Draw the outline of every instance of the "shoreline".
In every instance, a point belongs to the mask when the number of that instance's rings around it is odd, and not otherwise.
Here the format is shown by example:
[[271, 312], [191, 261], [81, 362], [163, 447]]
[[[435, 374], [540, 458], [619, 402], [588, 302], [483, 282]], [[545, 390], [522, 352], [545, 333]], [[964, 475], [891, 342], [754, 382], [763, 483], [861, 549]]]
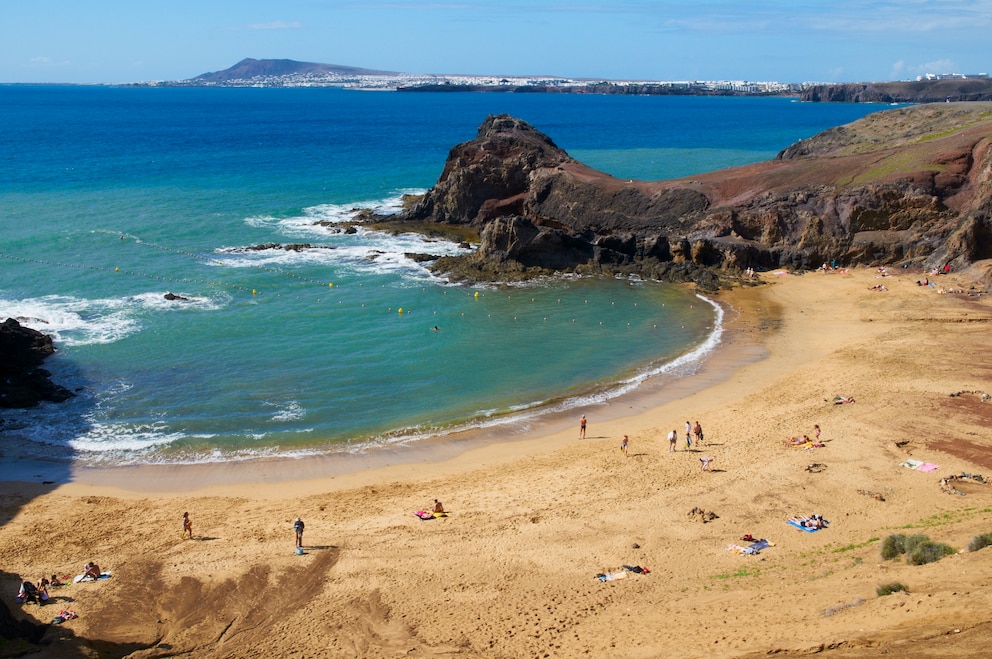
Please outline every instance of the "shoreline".
[[[992, 641], [992, 548], [968, 550], [972, 538], [992, 531], [992, 483], [953, 477], [964, 472], [992, 477], [975, 458], [992, 453], [992, 404], [980, 395], [990, 389], [992, 298], [972, 291], [966, 272], [938, 278], [940, 288], [916, 286], [917, 273], [860, 268], [844, 273], [765, 276], [766, 286], [730, 291], [719, 299], [739, 312], [727, 320], [727, 346], [677, 392], [665, 387], [588, 412], [588, 437], [577, 439], [578, 410], [517, 440], [475, 446], [444, 460], [393, 464], [350, 474], [281, 481], [266, 467], [244, 482], [184, 482], [189, 489], [160, 492], [147, 474], [132, 474], [139, 490], [79, 482], [58, 486], [0, 483], [0, 579], [12, 594], [21, 578], [75, 573], [86, 560], [113, 571], [113, 579], [56, 590], [81, 616], [47, 628], [41, 645], [58, 656], [95, 656], [119, 647], [131, 656], [449, 656], [757, 659], [827, 653], [837, 658], [969, 656]], [[881, 556], [888, 537], [915, 533], [951, 547], [951, 554], [923, 566]], [[706, 443], [669, 452], [664, 436], [674, 427], [680, 436], [685, 420], [702, 422]], [[813, 513], [830, 521], [826, 528], [809, 534], [789, 526], [787, 519]], [[52, 614], [30, 606], [11, 609], [17, 618], [46, 623]], [[302, 555], [294, 553], [292, 523], [297, 515], [307, 522]], [[449, 516], [424, 521], [413, 514], [441, 499]], [[769, 540], [757, 556], [732, 551], [747, 537]], [[789, 438], [813, 433], [822, 428], [820, 446], [790, 447]], [[194, 540], [179, 538], [183, 511], [191, 514]], [[928, 473], [906, 467], [907, 458], [936, 467]], [[629, 453], [616, 450], [624, 434], [630, 435]], [[855, 404], [835, 404], [835, 395], [853, 397]], [[880, 590], [891, 583], [904, 586], [890, 595]]]
[[[616, 423], [700, 391], [730, 377], [736, 369], [764, 358], [765, 352], [756, 328], [776, 321], [756, 315], [751, 291], [737, 289], [712, 296], [707, 302], [723, 310], [722, 334], [716, 346], [695, 361], [695, 371], [685, 375], [663, 373], [649, 376], [628, 391], [600, 402], [557, 410], [553, 409], [487, 426], [460, 430], [406, 443], [374, 447], [360, 453], [320, 453], [297, 457], [275, 456], [239, 460], [196, 463], [95, 466], [32, 460], [9, 462], [0, 465], [0, 490], [15, 491], [19, 482], [26, 486], [51, 485], [117, 490], [135, 495], [143, 493], [164, 494], [262, 484], [275, 485], [309, 480], [316, 488], [327, 486], [318, 482], [328, 478], [335, 482], [337, 488], [374, 483], [379, 477], [409, 477], [415, 467], [421, 474], [426, 468], [439, 473], [462, 468], [473, 459], [465, 456], [483, 448], [508, 459], [546, 450], [550, 439], [555, 447], [567, 444], [567, 436], [581, 414], [589, 415], [595, 424]], [[20, 473], [32, 473], [32, 481], [16, 477]], [[743, 312], [738, 306], [752, 307]]]

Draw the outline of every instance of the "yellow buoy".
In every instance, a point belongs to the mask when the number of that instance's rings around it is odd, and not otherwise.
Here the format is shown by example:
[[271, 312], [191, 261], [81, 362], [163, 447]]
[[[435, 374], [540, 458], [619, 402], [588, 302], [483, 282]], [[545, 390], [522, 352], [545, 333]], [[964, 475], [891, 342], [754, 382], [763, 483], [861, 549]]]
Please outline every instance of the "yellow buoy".
[[477, 290], [474, 294], [474, 297], [477, 298], [479, 297], [479, 293]]
[[329, 288], [333, 288], [334, 287], [334, 283], [332, 282], [333, 283], [329, 283], [328, 286]]
[[403, 308], [399, 308], [398, 311], [399, 314], [403, 314], [404, 311]]
[[115, 267], [115, 272], [119, 272], [119, 267]]
[[257, 291], [256, 289], [252, 289], [252, 293], [253, 295], [257, 295]]

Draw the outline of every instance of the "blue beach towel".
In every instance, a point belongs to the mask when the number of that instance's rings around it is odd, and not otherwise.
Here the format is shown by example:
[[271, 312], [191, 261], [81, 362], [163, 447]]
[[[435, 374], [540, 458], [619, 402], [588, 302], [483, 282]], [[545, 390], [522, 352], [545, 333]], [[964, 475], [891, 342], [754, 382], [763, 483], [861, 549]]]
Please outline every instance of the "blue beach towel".
[[802, 524], [794, 520], [788, 520], [787, 523], [792, 526], [800, 530], [808, 533], [812, 533], [817, 531], [821, 529], [815, 528], [811, 528], [803, 526]]

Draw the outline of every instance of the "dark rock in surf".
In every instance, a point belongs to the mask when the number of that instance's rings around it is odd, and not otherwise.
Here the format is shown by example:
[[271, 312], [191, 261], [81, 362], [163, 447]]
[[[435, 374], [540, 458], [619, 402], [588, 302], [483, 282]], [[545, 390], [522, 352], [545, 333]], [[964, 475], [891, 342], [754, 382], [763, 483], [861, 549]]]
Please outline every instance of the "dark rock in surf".
[[46, 358], [56, 352], [50, 337], [36, 330], [21, 326], [16, 319], [9, 318], [0, 325], [0, 408], [28, 408], [37, 406], [41, 401], [62, 402], [74, 395], [71, 391], [52, 382], [50, 372], [40, 367]]

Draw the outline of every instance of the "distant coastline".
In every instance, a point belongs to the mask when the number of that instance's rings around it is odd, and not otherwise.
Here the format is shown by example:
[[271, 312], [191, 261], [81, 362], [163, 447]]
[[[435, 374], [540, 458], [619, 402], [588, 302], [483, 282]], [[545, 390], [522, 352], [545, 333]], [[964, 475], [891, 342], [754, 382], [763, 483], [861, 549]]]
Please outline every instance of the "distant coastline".
[[579, 79], [559, 76], [505, 76], [449, 74], [415, 74], [282, 59], [259, 60], [248, 58], [225, 70], [205, 73], [187, 80], [131, 83], [125, 86], [158, 87], [248, 87], [273, 88], [326, 87], [361, 90], [440, 93], [466, 92], [580, 94], [654, 96], [756, 96], [793, 97], [805, 102], [921, 103], [953, 101], [992, 101], [992, 79], [986, 74], [929, 74], [914, 81], [839, 83], [784, 83], [773, 81], [727, 80], [683, 80], [679, 81]]

